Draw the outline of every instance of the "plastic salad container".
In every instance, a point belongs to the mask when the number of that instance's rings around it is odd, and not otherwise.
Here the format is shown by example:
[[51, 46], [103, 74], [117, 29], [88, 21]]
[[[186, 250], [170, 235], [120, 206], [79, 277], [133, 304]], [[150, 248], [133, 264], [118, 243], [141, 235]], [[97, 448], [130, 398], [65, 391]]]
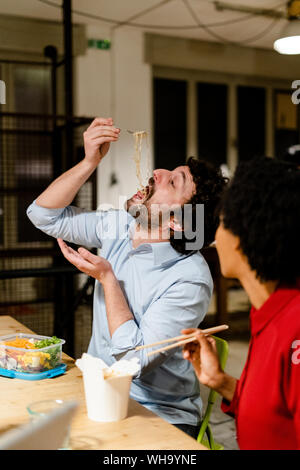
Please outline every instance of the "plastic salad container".
[[15, 333], [0, 337], [0, 368], [21, 372], [32, 373], [38, 373], [57, 368], [61, 364], [62, 350], [62, 346], [66, 341], [55, 337], [40, 336], [31, 334]]

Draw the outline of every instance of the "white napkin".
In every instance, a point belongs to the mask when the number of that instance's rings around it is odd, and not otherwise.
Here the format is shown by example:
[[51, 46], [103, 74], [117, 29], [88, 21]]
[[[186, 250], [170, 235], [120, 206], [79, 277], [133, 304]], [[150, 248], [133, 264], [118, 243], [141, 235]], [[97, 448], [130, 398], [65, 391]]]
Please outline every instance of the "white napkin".
[[116, 377], [125, 376], [133, 376], [139, 371], [140, 367], [138, 358], [133, 358], [129, 360], [121, 360], [116, 362], [110, 367], [102, 360], [91, 355], [83, 352], [82, 358], [76, 360], [75, 364], [84, 374], [88, 371], [98, 376], [98, 375], [104, 379], [108, 379]]

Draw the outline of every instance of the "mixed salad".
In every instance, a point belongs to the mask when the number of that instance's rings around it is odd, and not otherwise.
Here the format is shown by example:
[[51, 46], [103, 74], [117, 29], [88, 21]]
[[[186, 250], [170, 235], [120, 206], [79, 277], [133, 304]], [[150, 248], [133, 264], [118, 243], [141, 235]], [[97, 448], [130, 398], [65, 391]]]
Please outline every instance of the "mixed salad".
[[24, 338], [16, 336], [16, 338], [0, 342], [0, 368], [3, 368], [11, 370], [16, 370], [20, 372], [42, 372], [57, 367], [61, 362], [61, 345], [62, 341], [55, 336], [48, 338], [39, 340], [35, 338]]

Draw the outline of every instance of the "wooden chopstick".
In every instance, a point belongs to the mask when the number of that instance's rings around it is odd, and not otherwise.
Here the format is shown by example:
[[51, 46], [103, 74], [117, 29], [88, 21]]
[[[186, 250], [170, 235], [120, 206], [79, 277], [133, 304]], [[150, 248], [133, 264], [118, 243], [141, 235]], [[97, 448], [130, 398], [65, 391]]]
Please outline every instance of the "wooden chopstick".
[[[149, 357], [157, 353], [161, 352], [177, 347], [181, 346], [190, 342], [192, 342], [196, 340], [195, 333], [188, 335], [181, 335], [186, 337], [186, 338], [173, 344], [158, 349], [147, 353], [147, 357]], [[205, 336], [219, 332], [227, 329], [230, 327], [227, 325], [219, 325], [221, 326], [214, 327], [207, 329], [201, 331], [205, 334]], [[145, 346], [149, 348], [150, 345]], [[161, 341], [160, 344], [162, 344]]]
[[187, 339], [190, 337], [192, 337], [196, 334], [194, 333], [187, 335], [181, 335], [176, 337], [170, 338], [163, 340], [150, 344], [139, 346], [136, 347], [135, 350], [136, 351], [148, 348], [162, 344], [164, 344], [170, 342], [178, 341], [182, 340]]
[[[192, 334], [185, 335], [181, 335], [176, 337], [170, 338], [156, 342], [151, 344], [139, 346], [135, 348], [136, 351], [148, 348], [162, 344], [166, 344], [165, 343], [178, 341], [185, 340], [189, 338], [194, 337], [195, 333], [190, 333]], [[219, 326], [218, 326], [202, 330], [202, 332], [206, 335], [217, 333], [217, 332], [222, 331], [229, 328], [229, 326], [227, 325], [221, 325]]]
[[147, 353], [147, 357], [149, 357], [160, 352], [161, 352], [177, 347], [184, 345], [190, 342], [192, 342], [196, 340], [196, 337], [194, 336], [191, 337], [180, 341], [175, 343], [168, 346], [163, 347], [153, 351]]

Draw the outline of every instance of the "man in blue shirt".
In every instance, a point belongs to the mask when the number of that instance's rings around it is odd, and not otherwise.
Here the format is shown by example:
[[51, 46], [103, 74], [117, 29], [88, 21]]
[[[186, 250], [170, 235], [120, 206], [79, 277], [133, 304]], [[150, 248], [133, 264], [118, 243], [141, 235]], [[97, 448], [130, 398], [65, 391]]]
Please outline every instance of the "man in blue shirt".
[[[137, 346], [180, 335], [182, 329], [197, 327], [205, 316], [212, 296], [213, 284], [209, 269], [199, 250], [186, 249], [187, 238], [175, 236], [184, 233], [182, 221], [175, 210], [171, 217], [163, 217], [165, 207], [181, 208], [188, 203], [194, 210], [197, 204], [205, 204], [204, 223], [204, 245], [213, 242], [217, 221], [215, 210], [224, 186], [224, 179], [219, 171], [204, 162], [190, 159], [188, 163], [171, 171], [160, 169], [154, 171], [145, 194], [139, 191], [127, 201], [127, 210], [87, 211], [70, 205], [79, 190], [96, 168], [109, 149], [110, 143], [118, 140], [120, 130], [113, 125], [112, 119], [96, 118], [84, 134], [85, 157], [81, 162], [55, 180], [27, 209], [28, 216], [35, 226], [46, 233], [57, 238], [64, 256], [80, 270], [95, 278], [93, 329], [88, 352], [102, 359], [109, 365], [121, 358], [140, 357], [141, 372], [133, 379], [130, 397], [196, 438], [200, 422], [202, 405], [199, 393], [199, 386], [190, 363], [183, 359], [181, 350], [175, 349], [148, 357], [149, 350], [134, 351]], [[92, 255], [86, 248], [101, 248], [101, 256]], [[62, 240], [85, 246], [75, 251]]]

